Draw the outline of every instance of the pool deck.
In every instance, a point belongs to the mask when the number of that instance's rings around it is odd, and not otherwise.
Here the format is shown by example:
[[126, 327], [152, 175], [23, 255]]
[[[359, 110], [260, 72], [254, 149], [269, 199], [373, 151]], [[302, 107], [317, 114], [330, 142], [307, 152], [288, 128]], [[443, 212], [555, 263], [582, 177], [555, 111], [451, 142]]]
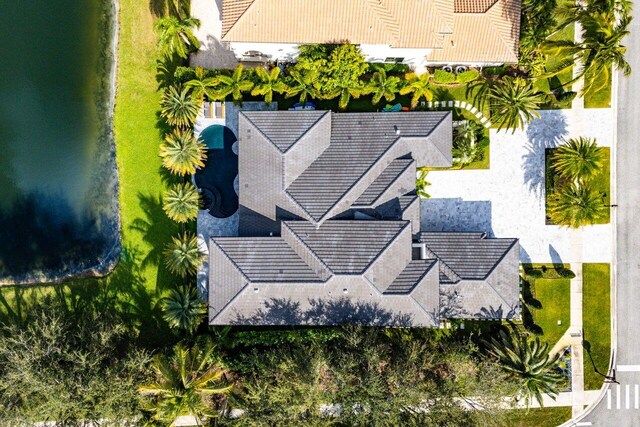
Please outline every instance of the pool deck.
[[[197, 219], [197, 225], [198, 245], [200, 250], [206, 255], [198, 270], [197, 280], [198, 286], [202, 294], [206, 296], [208, 292], [208, 257], [209, 251], [208, 244], [211, 237], [232, 237], [238, 235], [238, 230], [239, 216], [238, 212], [226, 218], [218, 218], [214, 217], [206, 210], [200, 210]], [[262, 111], [277, 110], [277, 103], [272, 103], [268, 106], [263, 102], [244, 102], [241, 107], [230, 102], [225, 102], [225, 119], [214, 118], [205, 118], [202, 109], [198, 116], [194, 128], [194, 132], [197, 138], [204, 129], [211, 125], [224, 125], [230, 129], [237, 138], [238, 132], [238, 113], [243, 110], [252, 111]], [[239, 181], [237, 175], [234, 181], [234, 188], [237, 194], [239, 194]], [[235, 154], [238, 154], [238, 142], [236, 141], [232, 148]]]

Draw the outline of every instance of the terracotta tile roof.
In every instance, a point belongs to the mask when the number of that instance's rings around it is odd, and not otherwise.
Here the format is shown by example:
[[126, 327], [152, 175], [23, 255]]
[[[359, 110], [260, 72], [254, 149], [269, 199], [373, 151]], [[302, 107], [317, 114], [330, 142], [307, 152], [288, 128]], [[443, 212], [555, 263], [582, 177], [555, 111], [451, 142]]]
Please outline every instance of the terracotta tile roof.
[[319, 1], [298, 0], [223, 0], [223, 26], [222, 41], [249, 42], [289, 43], [301, 44], [346, 41], [356, 44], [385, 44], [393, 47], [414, 48], [427, 48], [440, 46], [442, 35], [451, 32], [453, 21], [453, 10], [450, 0], [326, 0]]
[[495, 4], [499, 0], [455, 0], [454, 5], [454, 13], [484, 13]]
[[[520, 0], [498, 0], [484, 13], [455, 13], [454, 18], [454, 33], [445, 36], [442, 49], [435, 49], [428, 58], [429, 61], [455, 63], [463, 62], [468, 63], [478, 62], [513, 63], [518, 62], [518, 48], [520, 28]], [[482, 0], [475, 2], [469, 1], [467, 2], [481, 4]]]

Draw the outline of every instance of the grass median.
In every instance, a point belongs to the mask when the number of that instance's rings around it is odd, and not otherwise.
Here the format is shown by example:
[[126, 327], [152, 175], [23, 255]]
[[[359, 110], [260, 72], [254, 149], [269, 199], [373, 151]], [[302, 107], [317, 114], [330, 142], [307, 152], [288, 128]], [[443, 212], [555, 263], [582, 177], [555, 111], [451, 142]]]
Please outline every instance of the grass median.
[[603, 374], [607, 374], [609, 364], [611, 340], [610, 293], [610, 265], [602, 263], [588, 263], [583, 265], [583, 325], [585, 345], [585, 350], [589, 348], [584, 355], [584, 372], [585, 390], [598, 390], [602, 385], [604, 378], [595, 372], [594, 367]]

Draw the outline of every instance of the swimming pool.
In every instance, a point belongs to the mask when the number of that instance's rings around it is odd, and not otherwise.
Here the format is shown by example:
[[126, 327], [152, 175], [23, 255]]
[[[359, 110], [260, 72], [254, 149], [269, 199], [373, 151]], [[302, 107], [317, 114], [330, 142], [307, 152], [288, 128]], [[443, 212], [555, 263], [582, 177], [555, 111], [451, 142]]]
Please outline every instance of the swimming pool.
[[224, 147], [225, 129], [232, 133], [226, 126], [222, 125], [211, 125], [206, 128], [200, 133], [199, 139], [204, 142], [206, 146], [210, 149], [223, 149]]
[[208, 210], [211, 215], [218, 218], [225, 218], [231, 216], [237, 211], [239, 203], [238, 196], [233, 185], [238, 172], [238, 156], [234, 153], [232, 148], [237, 139], [235, 135], [228, 127], [220, 125], [212, 125], [201, 131], [200, 138], [208, 147], [207, 158], [204, 167], [196, 171], [195, 180], [197, 186], [201, 192], [204, 204], [204, 209]]

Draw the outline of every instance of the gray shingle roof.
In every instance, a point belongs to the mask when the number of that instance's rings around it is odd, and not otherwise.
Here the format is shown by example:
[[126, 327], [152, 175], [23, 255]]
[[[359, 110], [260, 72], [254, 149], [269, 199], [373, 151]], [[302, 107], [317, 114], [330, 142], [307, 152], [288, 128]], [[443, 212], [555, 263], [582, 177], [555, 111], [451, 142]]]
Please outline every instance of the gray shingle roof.
[[437, 263], [437, 259], [429, 259], [421, 260], [419, 259], [410, 261], [409, 263], [401, 273], [382, 294], [409, 294], [421, 280], [430, 270]]
[[244, 275], [252, 282], [319, 282], [323, 280], [310, 268], [281, 237], [263, 237], [261, 238], [216, 238], [212, 240], [225, 253]]
[[263, 112], [247, 111], [242, 114], [270, 141], [283, 153], [293, 146], [298, 140], [322, 118], [331, 114], [330, 111], [293, 111], [278, 111], [276, 115]]
[[402, 173], [406, 171], [415, 161], [411, 158], [399, 158], [392, 161], [388, 167], [376, 178], [360, 197], [355, 201], [354, 206], [368, 206], [372, 204], [400, 177]]
[[363, 221], [333, 220], [327, 221], [318, 228], [306, 221], [286, 221], [285, 225], [302, 240], [304, 244], [322, 260], [330, 270], [337, 274], [358, 274], [363, 272], [399, 234], [404, 228], [410, 226], [409, 221]]
[[484, 280], [512, 247], [516, 244], [517, 239], [482, 239], [483, 233], [430, 232], [422, 232], [419, 236], [419, 241], [426, 244], [427, 248], [449, 267], [462, 279], [471, 280]]
[[[450, 113], [446, 112], [415, 112], [411, 113], [351, 113], [333, 114], [332, 120], [331, 144], [288, 188], [287, 192], [318, 222], [363, 176], [394, 144], [404, 137], [427, 138]], [[434, 145], [434, 151], [439, 151]]]

